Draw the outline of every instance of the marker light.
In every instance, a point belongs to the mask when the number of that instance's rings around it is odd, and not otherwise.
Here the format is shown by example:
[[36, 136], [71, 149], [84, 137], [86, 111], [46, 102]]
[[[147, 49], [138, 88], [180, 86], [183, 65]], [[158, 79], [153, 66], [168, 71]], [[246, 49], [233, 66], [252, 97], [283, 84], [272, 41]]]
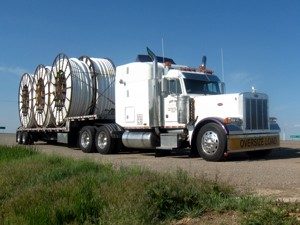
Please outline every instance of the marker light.
[[223, 122], [225, 123], [223, 124], [234, 124], [240, 126], [241, 126], [243, 122], [243, 120], [237, 117], [228, 117], [226, 118], [225, 118]]

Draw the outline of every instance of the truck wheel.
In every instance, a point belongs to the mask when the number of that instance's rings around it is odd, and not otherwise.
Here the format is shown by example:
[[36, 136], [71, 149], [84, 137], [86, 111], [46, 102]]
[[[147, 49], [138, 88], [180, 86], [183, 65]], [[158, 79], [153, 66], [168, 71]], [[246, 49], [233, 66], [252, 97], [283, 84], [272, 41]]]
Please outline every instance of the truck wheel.
[[267, 157], [272, 151], [272, 149], [268, 149], [266, 150], [250, 151], [246, 152], [249, 157], [254, 159], [263, 158]]
[[101, 154], [110, 154], [114, 153], [114, 143], [112, 140], [112, 139], [111, 135], [109, 131], [105, 126], [102, 126], [98, 128], [95, 136], [95, 143], [97, 151]]
[[201, 128], [197, 136], [197, 141], [196, 143], [198, 152], [202, 158], [208, 161], [221, 161], [224, 157], [224, 153], [226, 146], [226, 135], [222, 129], [221, 127], [214, 123], [208, 123]]
[[18, 144], [22, 144], [22, 132], [20, 131], [18, 131], [16, 135], [16, 141]]
[[95, 128], [91, 126], [85, 126], [80, 130], [79, 137], [79, 146], [82, 151], [86, 153], [90, 153], [95, 152], [95, 144], [94, 140], [95, 136]]
[[22, 144], [27, 145], [32, 144], [32, 142], [30, 138], [30, 136], [28, 132], [22, 132]]

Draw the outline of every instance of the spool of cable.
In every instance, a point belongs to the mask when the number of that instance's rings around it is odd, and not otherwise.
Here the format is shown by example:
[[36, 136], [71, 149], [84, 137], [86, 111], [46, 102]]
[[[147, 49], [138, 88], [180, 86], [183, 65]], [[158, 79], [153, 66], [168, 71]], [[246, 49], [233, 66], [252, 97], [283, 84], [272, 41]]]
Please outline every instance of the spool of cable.
[[33, 111], [37, 127], [48, 127], [54, 124], [54, 120], [49, 103], [50, 94], [49, 89], [50, 76], [51, 72], [51, 67], [47, 66], [47, 67], [41, 64], [37, 66], [37, 67], [34, 74], [33, 89]]
[[88, 68], [87, 64], [75, 58], [69, 58], [63, 54], [59, 54], [55, 59], [53, 63], [51, 74], [50, 91], [50, 106], [54, 116], [56, 126], [60, 126], [64, 125], [66, 116], [67, 117], [88, 115], [92, 104], [93, 87], [92, 86], [92, 78]]
[[87, 56], [83, 56], [79, 58], [79, 59], [87, 64], [92, 74], [93, 82], [93, 106], [90, 113], [93, 114], [97, 114], [99, 117], [104, 119], [109, 117], [114, 116], [115, 104], [115, 67], [113, 63], [110, 59], [104, 58], [91, 58]]
[[19, 86], [18, 104], [20, 121], [22, 126], [26, 128], [31, 128], [35, 126], [35, 120], [33, 112], [33, 76], [27, 73], [24, 73], [21, 78]]

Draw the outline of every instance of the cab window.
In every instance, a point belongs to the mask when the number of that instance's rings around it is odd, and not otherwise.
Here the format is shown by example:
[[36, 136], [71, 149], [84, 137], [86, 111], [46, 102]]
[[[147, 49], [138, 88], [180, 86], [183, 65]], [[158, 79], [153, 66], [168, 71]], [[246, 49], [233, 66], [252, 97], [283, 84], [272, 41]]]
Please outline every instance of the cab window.
[[180, 84], [179, 79], [169, 79], [171, 80], [167, 80], [167, 93], [170, 94], [181, 94], [182, 92]]

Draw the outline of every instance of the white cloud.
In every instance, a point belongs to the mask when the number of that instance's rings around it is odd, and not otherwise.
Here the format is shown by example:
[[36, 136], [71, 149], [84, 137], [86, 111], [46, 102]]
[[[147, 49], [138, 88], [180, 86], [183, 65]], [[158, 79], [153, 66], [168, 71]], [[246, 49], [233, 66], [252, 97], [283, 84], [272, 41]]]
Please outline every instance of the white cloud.
[[26, 72], [26, 70], [22, 68], [18, 67], [12, 67], [0, 66], [0, 73], [3, 74], [8, 74], [6, 73], [10, 74], [21, 75]]

